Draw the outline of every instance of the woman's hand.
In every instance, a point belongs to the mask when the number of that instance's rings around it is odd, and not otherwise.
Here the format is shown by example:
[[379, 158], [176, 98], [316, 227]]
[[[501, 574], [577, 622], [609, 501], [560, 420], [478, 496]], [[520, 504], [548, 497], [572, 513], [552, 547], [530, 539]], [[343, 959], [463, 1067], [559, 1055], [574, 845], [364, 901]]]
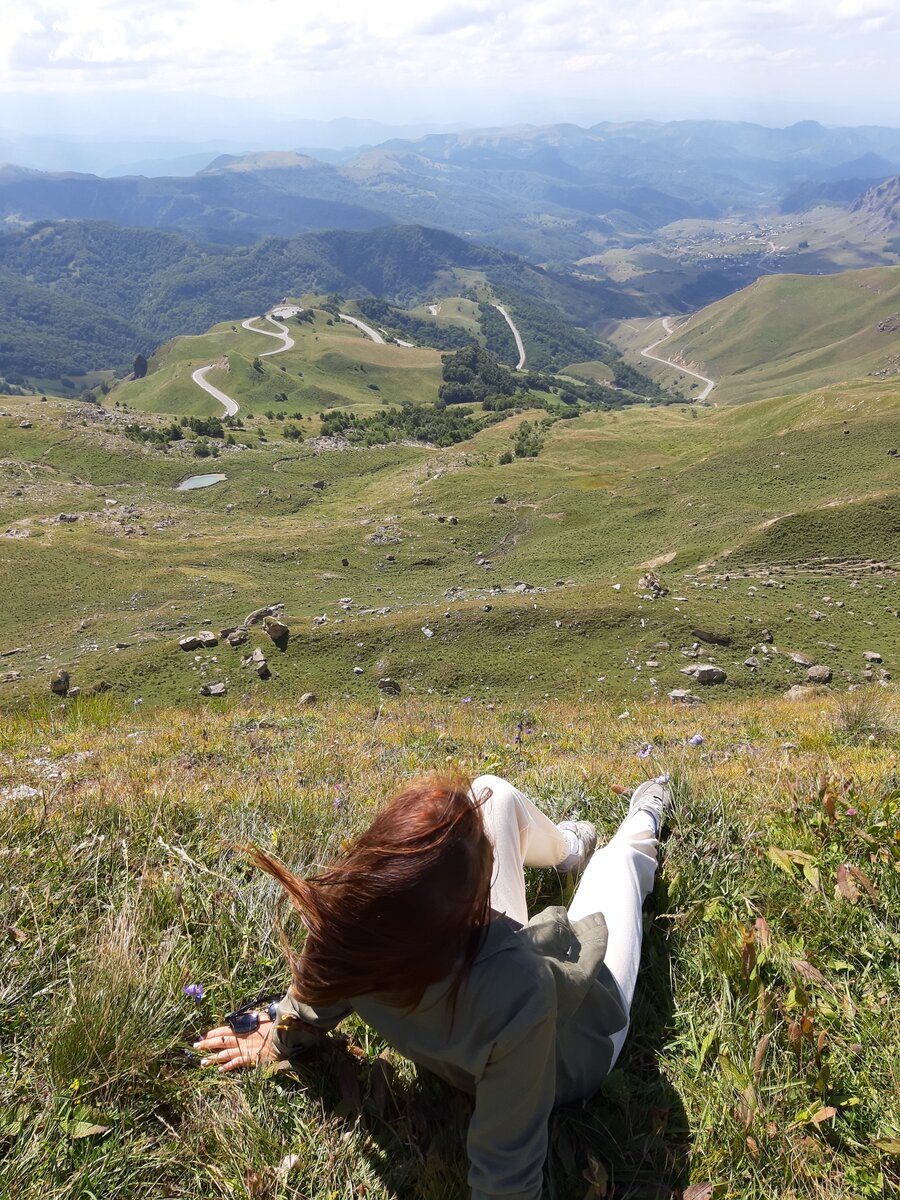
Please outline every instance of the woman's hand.
[[220, 1072], [229, 1072], [239, 1069], [278, 1061], [272, 1045], [273, 1023], [266, 1013], [261, 1013], [257, 1030], [243, 1034], [237, 1034], [227, 1025], [215, 1028], [206, 1033], [201, 1040], [194, 1044], [194, 1049], [201, 1051], [206, 1055], [201, 1062], [200, 1066], [217, 1066]]

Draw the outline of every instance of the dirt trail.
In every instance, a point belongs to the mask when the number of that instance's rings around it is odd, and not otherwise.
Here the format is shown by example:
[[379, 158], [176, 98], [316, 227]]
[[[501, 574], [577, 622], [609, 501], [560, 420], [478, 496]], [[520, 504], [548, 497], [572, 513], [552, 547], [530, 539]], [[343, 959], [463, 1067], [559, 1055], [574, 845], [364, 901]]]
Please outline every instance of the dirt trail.
[[707, 385], [695, 398], [699, 401], [706, 400], [716, 385], [716, 381], [693, 370], [676, 361], [665, 359], [650, 352], [664, 342], [675, 333], [670, 324], [670, 318], [662, 318], [662, 324], [665, 331], [664, 336], [640, 351], [642, 356], [670, 367], [693, 377]]

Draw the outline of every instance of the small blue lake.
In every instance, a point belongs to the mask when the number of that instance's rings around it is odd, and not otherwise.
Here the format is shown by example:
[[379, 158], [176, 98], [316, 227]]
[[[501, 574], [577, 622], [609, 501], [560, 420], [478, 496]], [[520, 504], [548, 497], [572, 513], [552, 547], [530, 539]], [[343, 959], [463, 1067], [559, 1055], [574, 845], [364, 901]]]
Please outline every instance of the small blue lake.
[[204, 488], [208, 487], [223, 481], [227, 478], [225, 474], [202, 474], [189, 477], [178, 484], [176, 490], [181, 491], [186, 491]]

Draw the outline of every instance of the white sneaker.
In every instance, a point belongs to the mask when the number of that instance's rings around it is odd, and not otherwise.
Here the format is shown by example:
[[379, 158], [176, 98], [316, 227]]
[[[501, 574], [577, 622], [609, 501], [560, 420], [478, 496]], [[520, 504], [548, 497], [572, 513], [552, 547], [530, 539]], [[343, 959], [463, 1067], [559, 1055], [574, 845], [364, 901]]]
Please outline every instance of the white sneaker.
[[584, 867], [596, 848], [598, 837], [596, 827], [589, 821], [563, 821], [557, 826], [564, 834], [571, 848], [567, 856], [557, 865], [556, 870], [562, 873], [577, 873]]
[[668, 784], [668, 777], [663, 776], [656, 779], [643, 782], [633, 792], [630, 801], [628, 816], [632, 816], [638, 812], [647, 812], [654, 822], [657, 836], [673, 811], [673, 803]]

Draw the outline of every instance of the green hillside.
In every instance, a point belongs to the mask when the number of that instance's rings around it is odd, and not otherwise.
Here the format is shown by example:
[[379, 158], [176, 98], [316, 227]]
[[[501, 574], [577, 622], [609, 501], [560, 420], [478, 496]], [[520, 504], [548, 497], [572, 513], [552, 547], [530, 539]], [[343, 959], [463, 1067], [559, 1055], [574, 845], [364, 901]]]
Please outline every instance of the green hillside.
[[[136, 352], [181, 334], [198, 334], [219, 322], [239, 320], [264, 311], [277, 297], [311, 292], [385, 300], [405, 307], [474, 287], [518, 305], [524, 328], [540, 366], [587, 357], [597, 342], [588, 331], [602, 318], [645, 312], [647, 307], [605, 281], [578, 279], [533, 265], [511, 254], [424, 226], [393, 226], [365, 231], [330, 230], [287, 238], [269, 237], [248, 246], [223, 247], [156, 230], [132, 229], [94, 221], [43, 221], [24, 229], [0, 233], [0, 269], [10, 273], [11, 296], [21, 296], [21, 304], [6, 303], [5, 335], [0, 342], [0, 373], [17, 382], [28, 378], [49, 379], [77, 370], [129, 367]], [[40, 311], [42, 301], [59, 317], [48, 332]], [[75, 367], [64, 366], [68, 338]]]
[[875, 376], [887, 380], [899, 373], [898, 336], [900, 332], [900, 268], [874, 268], [826, 276], [765, 276], [749, 287], [698, 312], [654, 353], [695, 365], [718, 381], [714, 397], [720, 403], [757, 399], [778, 393], [799, 393], [851, 379]]
[[[379, 676], [391, 673], [413, 692], [560, 695], [656, 696], [687, 685], [695, 627], [729, 634], [731, 646], [702, 648], [729, 676], [715, 695], [770, 694], [806, 677], [785, 651], [797, 651], [833, 667], [836, 683], [863, 679], [864, 650], [880, 651], [889, 670], [900, 652], [889, 599], [900, 563], [896, 521], [898, 459], [886, 453], [895, 445], [900, 392], [879, 379], [720, 409], [640, 406], [607, 412], [567, 406], [552, 393], [522, 393], [508, 414], [474, 410], [479, 433], [445, 450], [414, 443], [368, 448], [315, 441], [322, 409], [366, 414], [435, 396], [440, 376], [437, 352], [374, 343], [319, 311], [312, 324], [296, 324], [296, 349], [253, 365], [253, 356], [272, 340], [229, 325], [164, 347], [146, 379], [121, 385], [98, 405], [10, 397], [1, 418], [0, 569], [5, 581], [29, 579], [27, 590], [10, 585], [0, 624], [0, 647], [20, 648], [0, 700], [10, 705], [47, 688], [48, 672], [65, 665], [77, 686], [108, 682], [124, 695], [160, 703], [197, 700], [201, 680], [221, 677], [240, 692], [288, 696], [310, 689], [338, 695], [370, 695]], [[240, 653], [227, 646], [196, 656], [178, 651], [177, 639], [196, 628], [228, 628], [256, 606], [283, 601], [292, 636], [285, 653], [271, 651], [274, 679], [260, 681], [240, 670]], [[231, 446], [210, 438], [214, 458], [197, 459], [190, 429], [166, 450], [129, 439], [129, 425], [166, 429], [174, 416], [214, 414], [217, 405], [189, 380], [192, 366], [224, 355], [231, 367], [213, 378], [243, 405]], [[227, 477], [208, 491], [175, 492], [178, 480], [209, 469]], [[656, 564], [669, 593], [656, 599], [637, 585], [647, 562]], [[762, 660], [758, 645], [767, 628], [781, 652]], [[514, 457], [529, 422], [535, 457]], [[288, 401], [271, 399], [280, 383]]]

